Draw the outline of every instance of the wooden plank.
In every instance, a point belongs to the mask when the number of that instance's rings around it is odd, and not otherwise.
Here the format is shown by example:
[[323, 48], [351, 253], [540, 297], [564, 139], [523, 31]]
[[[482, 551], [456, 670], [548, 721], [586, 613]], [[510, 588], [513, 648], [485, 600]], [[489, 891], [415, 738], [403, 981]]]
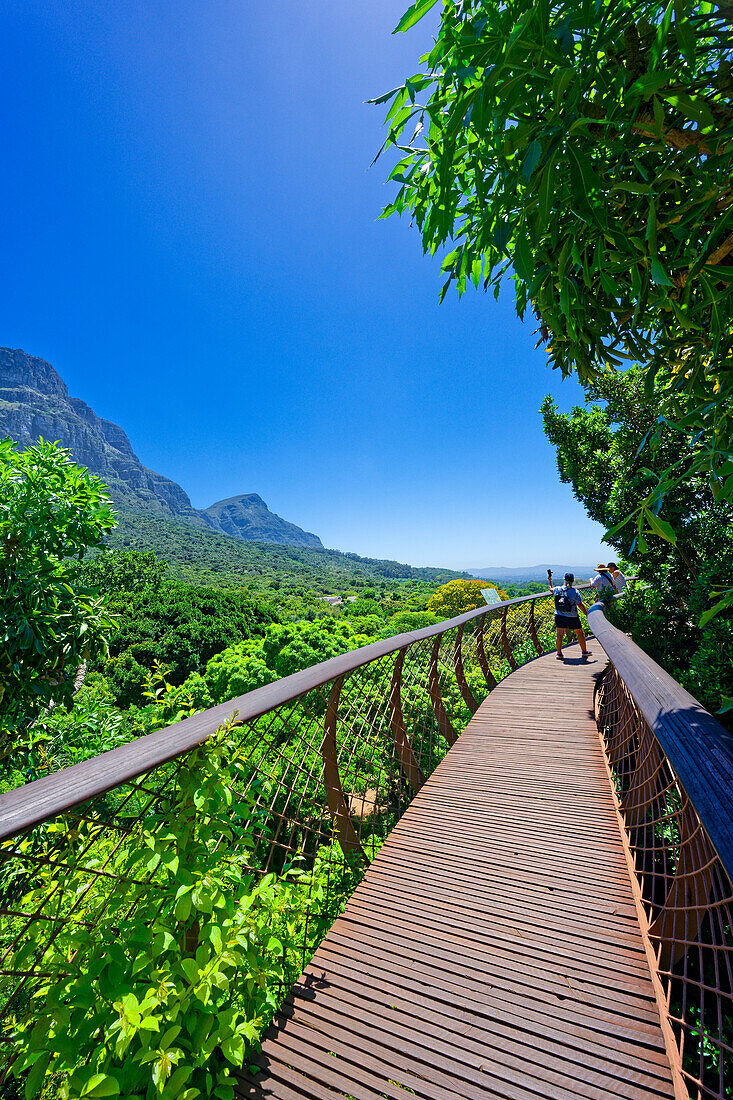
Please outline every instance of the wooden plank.
[[324, 1085], [334, 1097], [402, 1098], [410, 1092], [424, 1100], [521, 1100], [623, 1097], [632, 1100], [673, 1099], [673, 1084], [605, 766], [591, 710], [593, 679], [601, 664], [557, 663], [552, 655], [526, 665], [496, 687], [398, 823], [294, 990], [264, 1046], [261, 1084], [240, 1096], [280, 1100], [275, 1079], [307, 1096], [321, 1097]]

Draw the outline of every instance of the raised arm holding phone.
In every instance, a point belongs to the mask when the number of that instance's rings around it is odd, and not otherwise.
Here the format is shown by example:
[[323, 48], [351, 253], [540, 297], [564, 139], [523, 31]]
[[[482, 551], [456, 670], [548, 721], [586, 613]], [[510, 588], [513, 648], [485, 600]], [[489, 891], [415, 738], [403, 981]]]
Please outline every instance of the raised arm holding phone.
[[578, 614], [578, 609], [587, 615], [587, 611], [582, 601], [581, 595], [574, 586], [574, 574], [568, 572], [564, 576], [564, 584], [560, 586], [553, 586], [551, 570], [548, 569], [548, 581], [550, 590], [554, 596], [555, 604], [556, 646], [558, 660], [564, 660], [562, 649], [562, 642], [565, 631], [570, 630], [574, 631], [580, 645], [582, 658], [587, 658], [590, 652], [587, 648], [585, 635]]

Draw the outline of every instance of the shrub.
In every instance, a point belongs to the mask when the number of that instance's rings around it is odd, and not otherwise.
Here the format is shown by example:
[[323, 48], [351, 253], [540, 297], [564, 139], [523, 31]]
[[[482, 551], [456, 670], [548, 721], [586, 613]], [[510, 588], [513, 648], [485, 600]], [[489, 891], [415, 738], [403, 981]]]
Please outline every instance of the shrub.
[[[193, 1100], [197, 1097], [233, 1098], [229, 1068], [243, 1065], [247, 1052], [274, 1010], [284, 975], [284, 942], [270, 933], [274, 925], [287, 936], [294, 889], [287, 875], [277, 884], [271, 874], [257, 881], [245, 870], [252, 839], [242, 822], [251, 814], [253, 803], [245, 796], [234, 803], [232, 786], [246, 777], [228, 726], [190, 754], [169, 797], [106, 854], [105, 871], [119, 877], [110, 894], [104, 879], [89, 886], [87, 847], [94, 841], [99, 850], [98, 824], [70, 819], [58, 824], [64, 861], [50, 860], [40, 867], [33, 889], [21, 906], [30, 911], [57, 890], [64, 916], [51, 943], [43, 921], [15, 952], [13, 967], [25, 967], [44, 946], [43, 976], [31, 995], [27, 1016], [16, 1022], [14, 1074], [26, 1075], [25, 1094], [31, 1100], [51, 1078], [61, 1100], [121, 1096], [131, 1100], [154, 1096], [164, 1100]], [[83, 912], [74, 903], [84, 890]]]
[[114, 525], [111, 503], [100, 480], [72, 462], [67, 451], [43, 441], [22, 451], [16, 450], [11, 440], [0, 441], [0, 756], [21, 747], [29, 724], [51, 701], [70, 706], [75, 674], [82, 659], [103, 655], [112, 621], [103, 600], [90, 588], [76, 582], [73, 557], [81, 558], [90, 547], [97, 546]]

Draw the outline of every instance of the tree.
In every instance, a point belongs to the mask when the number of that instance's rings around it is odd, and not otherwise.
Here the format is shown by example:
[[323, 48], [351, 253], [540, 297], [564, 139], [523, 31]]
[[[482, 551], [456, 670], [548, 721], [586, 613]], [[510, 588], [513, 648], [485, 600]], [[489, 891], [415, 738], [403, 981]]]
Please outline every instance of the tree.
[[429, 626], [436, 625], [441, 619], [430, 611], [408, 611], [399, 612], [392, 616], [383, 627], [381, 631], [381, 637], [385, 638], [402, 633], [409, 633]]
[[[489, 586], [489, 581], [459, 579], [447, 583], [439, 587], [427, 603], [427, 610], [442, 619], [452, 618], [486, 604], [480, 590]], [[501, 598], [506, 599], [506, 595], [501, 589], [497, 589]]]
[[650, 539], [641, 556], [638, 552], [639, 537], [632, 526], [622, 522], [636, 498], [656, 484], [659, 474], [674, 457], [679, 433], [671, 425], [663, 425], [654, 447], [640, 452], [642, 441], [657, 422], [658, 410], [645, 394], [643, 370], [604, 375], [586, 387], [588, 405], [563, 415], [548, 396], [542, 406], [545, 432], [556, 449], [561, 480], [572, 485], [574, 496], [584, 505], [590, 517], [613, 530], [605, 539], [624, 557], [633, 556], [637, 575], [647, 583], [628, 592], [611, 611], [619, 626], [711, 710], [720, 710], [733, 695], [733, 613], [723, 610], [714, 620], [706, 609], [708, 593], [733, 575], [733, 507], [729, 502], [716, 500], [705, 477], [691, 475], [671, 489], [664, 503], [669, 522], [654, 514], [652, 522], [660, 524], [661, 538]]
[[379, 618], [384, 618], [384, 612], [382, 606], [376, 598], [369, 598], [362, 596], [345, 604], [343, 611], [344, 616], [353, 619], [369, 615], [376, 616]]
[[165, 563], [156, 563], [152, 555], [131, 552], [101, 555], [91, 563], [91, 569], [104, 569], [103, 583], [120, 581], [121, 586], [111, 598], [110, 607], [117, 612], [118, 622], [109, 639], [110, 658], [102, 668], [112, 686], [118, 706], [140, 703], [149, 673], [157, 663], [167, 666], [173, 684], [177, 686], [193, 671], [202, 673], [209, 659], [229, 646], [264, 633], [269, 624], [277, 620], [277, 614], [269, 603], [248, 591], [191, 586], [162, 579]]
[[[621, 0], [613, 5], [567, 0], [550, 5], [529, 0], [445, 0], [438, 37], [420, 72], [375, 102], [389, 101], [387, 144], [403, 154], [390, 176], [401, 188], [385, 214], [410, 212], [420, 228], [426, 252], [447, 247], [444, 294], [453, 281], [461, 294], [469, 281], [498, 293], [503, 276], [513, 267], [518, 313], [534, 309], [554, 367], [588, 381], [630, 357], [648, 366], [648, 393], [663, 364], [670, 368], [656, 381], [661, 414], [684, 428], [685, 459], [664, 469], [653, 492], [663, 498], [681, 478], [707, 477], [716, 500], [733, 500], [733, 197], [730, 181], [733, 159], [732, 51], [726, 6], [697, 0]], [[416, 0], [396, 29], [407, 30], [434, 6], [436, 0]], [[634, 502], [644, 534], [652, 501], [649, 495]]]
[[99, 545], [116, 521], [103, 482], [72, 462], [68, 451], [43, 441], [19, 452], [11, 440], [0, 441], [0, 754], [7, 755], [14, 742], [49, 702], [71, 705], [75, 675], [82, 660], [103, 654], [112, 622], [103, 599], [93, 589], [76, 582], [74, 558], [81, 559], [89, 548]]
[[165, 580], [168, 570], [168, 563], [157, 559], [154, 551], [127, 551], [111, 550], [105, 547], [102, 552], [84, 562], [80, 569], [80, 577], [99, 592], [113, 594], [132, 593], [145, 589], [149, 593], [158, 591]]
[[541, 408], [546, 436], [555, 447], [561, 481], [572, 485], [575, 497], [583, 504], [590, 517], [615, 532], [605, 539], [624, 557], [634, 557], [638, 575], [655, 584], [673, 572], [680, 587], [688, 589], [704, 575], [710, 584], [723, 582], [719, 567], [733, 545], [730, 533], [733, 509], [730, 503], [716, 500], [706, 479], [691, 474], [669, 491], [665, 501], [666, 520], [658, 514], [661, 503], [658, 497], [650, 520], [660, 538], [641, 539], [632, 525], [623, 523], [635, 500], [650, 493], [658, 482], [659, 476], [679, 454], [679, 431], [664, 423], [653, 447], [640, 450], [645, 438], [657, 425], [660, 409], [645, 393], [644, 372], [637, 368], [622, 372], [605, 374], [586, 386], [587, 408], [578, 407], [563, 415], [548, 395]]

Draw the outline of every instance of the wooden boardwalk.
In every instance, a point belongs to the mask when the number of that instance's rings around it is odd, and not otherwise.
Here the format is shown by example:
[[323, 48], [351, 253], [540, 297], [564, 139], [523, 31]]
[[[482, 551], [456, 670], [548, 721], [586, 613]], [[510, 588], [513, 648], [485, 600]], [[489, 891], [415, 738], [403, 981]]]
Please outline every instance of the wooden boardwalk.
[[256, 1086], [242, 1082], [240, 1097], [285, 1100], [353, 1098], [464, 1100], [552, 1100], [674, 1097], [674, 1091], [608, 779], [592, 711], [593, 678], [603, 666], [595, 657], [585, 666], [573, 646], [564, 665], [549, 656], [536, 659], [499, 684], [407, 810], [312, 960], [264, 1043]]

